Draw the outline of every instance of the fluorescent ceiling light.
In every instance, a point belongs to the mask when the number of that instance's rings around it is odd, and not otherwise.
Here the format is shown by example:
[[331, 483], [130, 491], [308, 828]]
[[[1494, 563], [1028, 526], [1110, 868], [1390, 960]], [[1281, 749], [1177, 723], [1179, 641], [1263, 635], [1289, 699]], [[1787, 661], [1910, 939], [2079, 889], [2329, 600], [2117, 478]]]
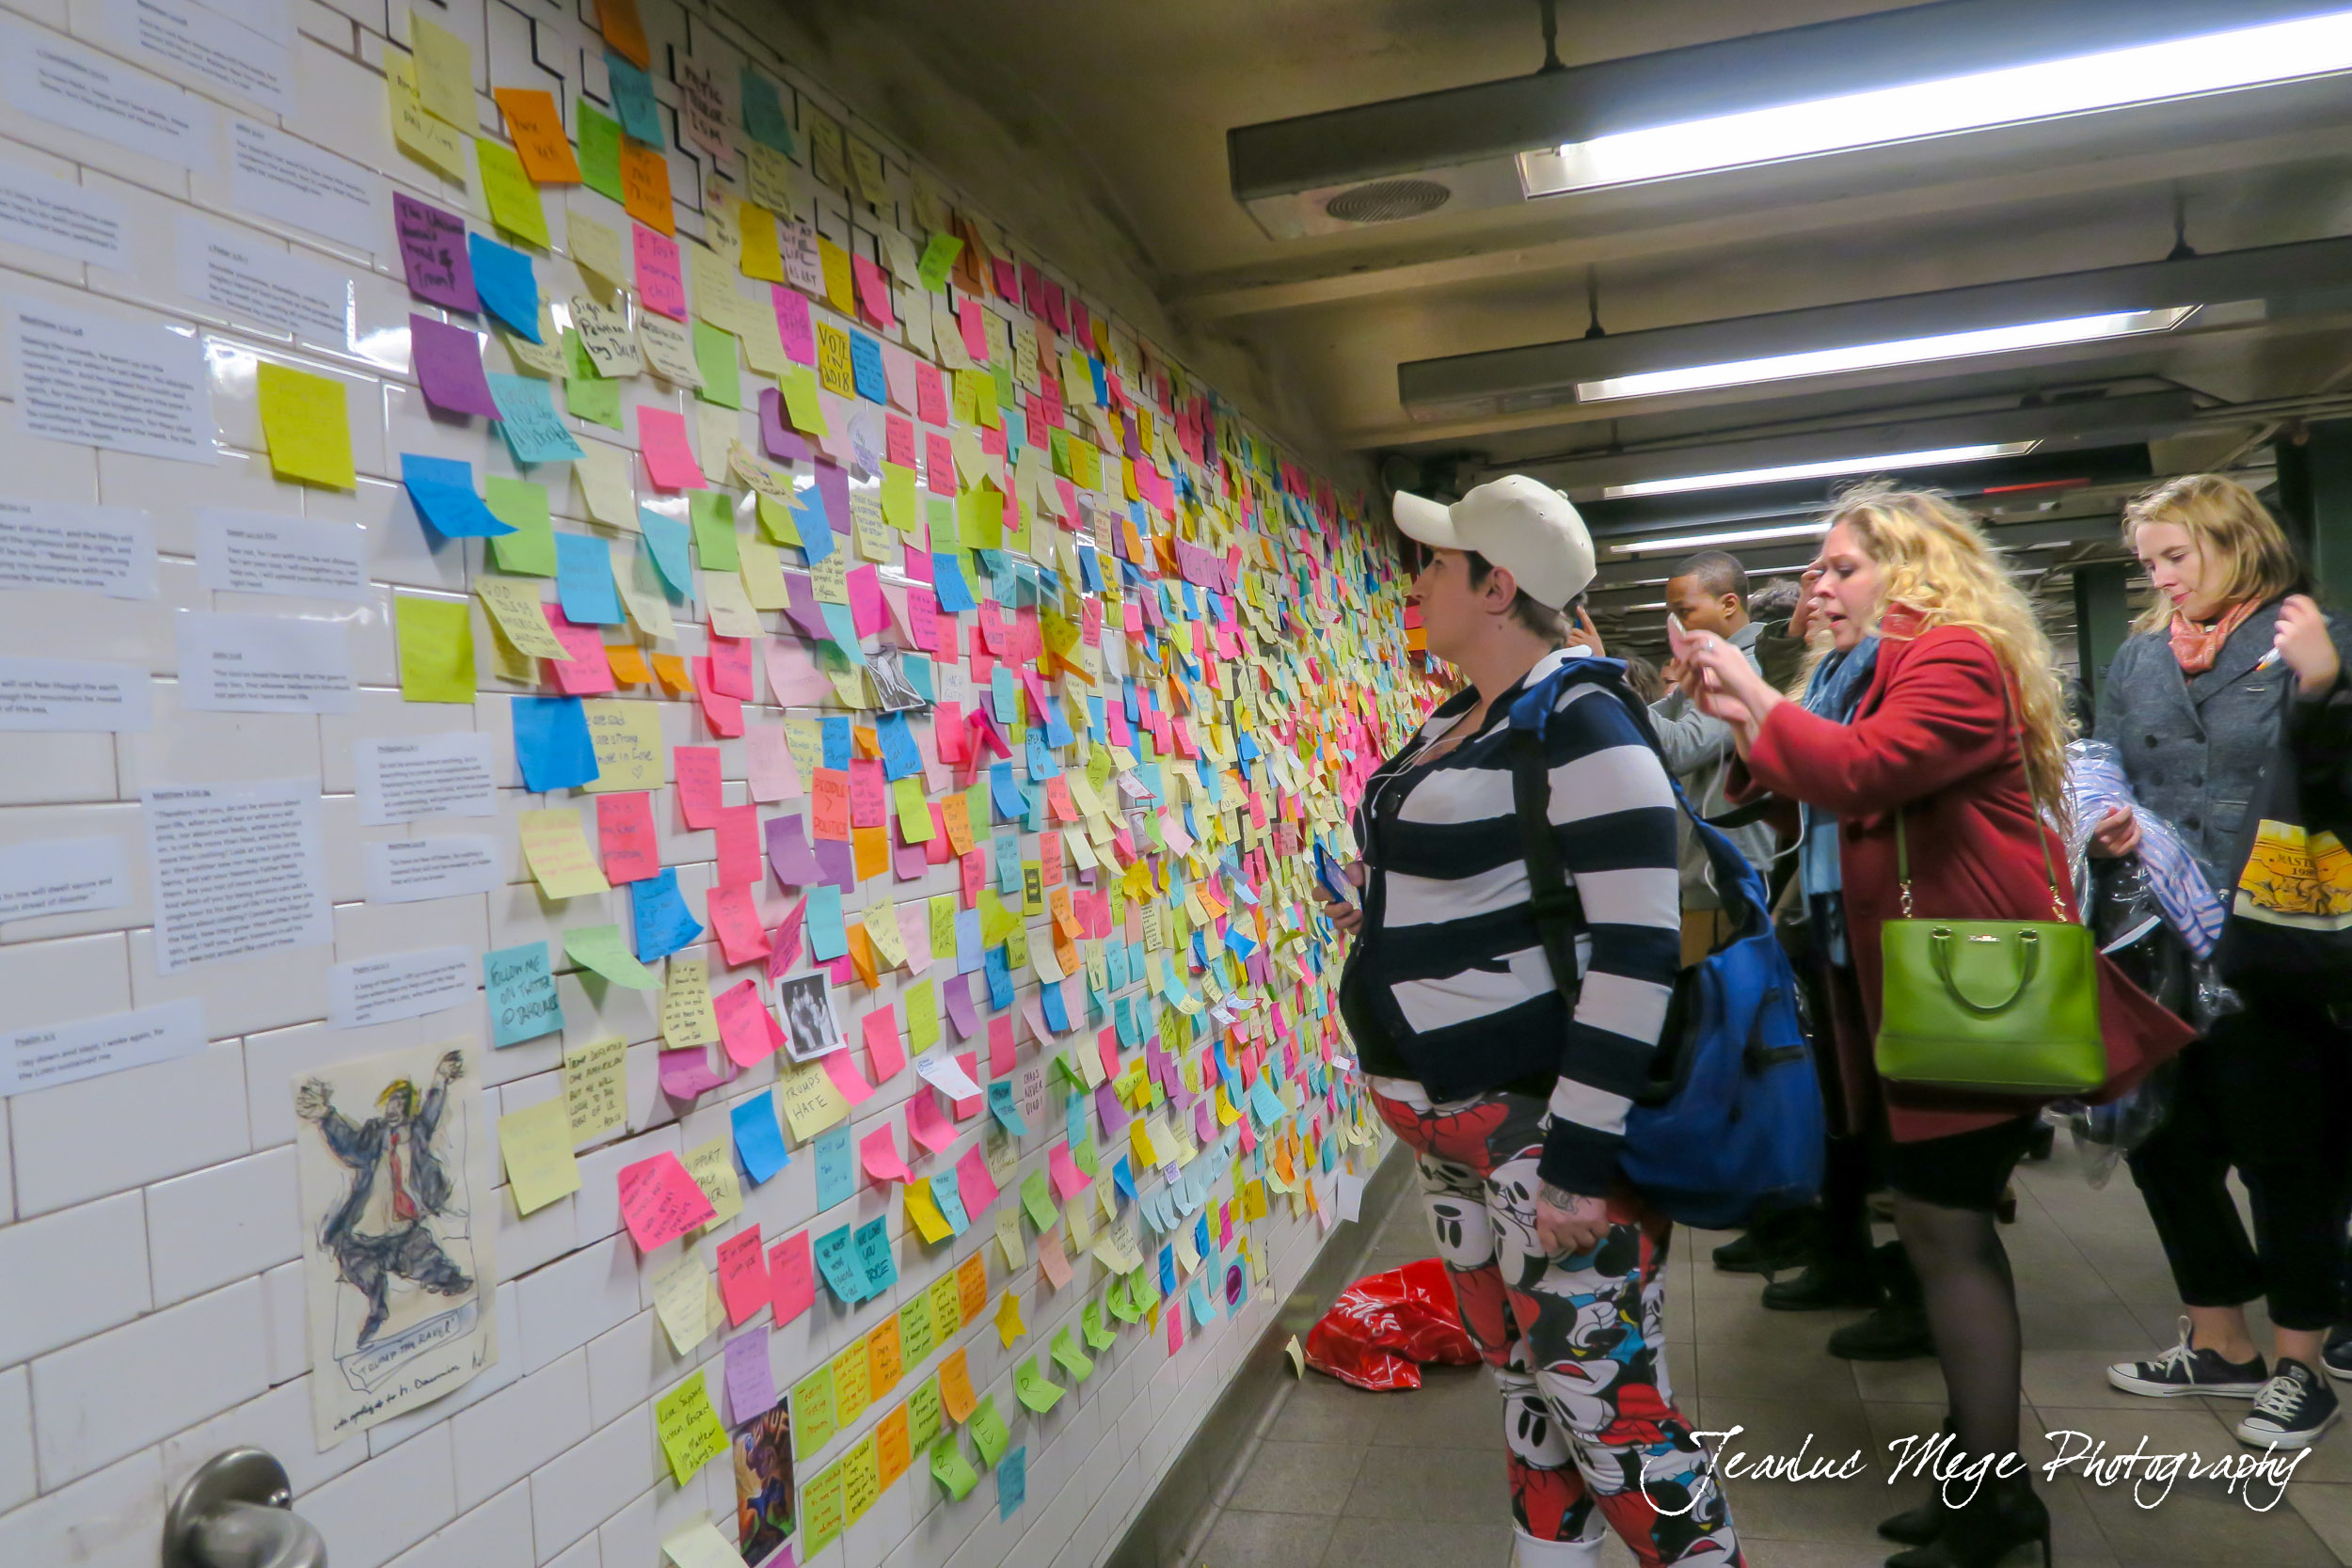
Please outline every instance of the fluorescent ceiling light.
[[1986, 71], [1598, 136], [1587, 141], [1521, 154], [1521, 181], [1531, 197], [1671, 178], [2294, 81], [2352, 70], [2352, 9], [2332, 13]]
[[2112, 312], [2038, 323], [1957, 332], [1630, 374], [1575, 384], [1576, 400], [1586, 403], [1659, 395], [2022, 350], [2170, 330], [2200, 309], [2194, 305], [2153, 309]]
[[1693, 550], [1724, 545], [1821, 535], [1828, 531], [1826, 521], [1817, 520], [1805, 523], [1632, 541], [1610, 546], [1613, 554], [1637, 555], [1681, 550]]
[[2028, 453], [2040, 444], [2035, 439], [1950, 447], [1943, 449], [1821, 461], [1731, 472], [1683, 476], [1607, 486], [1603, 499], [1612, 499], [1676, 494], [1700, 490], [1734, 487], [1853, 473], [1867, 470], [1936, 467]]

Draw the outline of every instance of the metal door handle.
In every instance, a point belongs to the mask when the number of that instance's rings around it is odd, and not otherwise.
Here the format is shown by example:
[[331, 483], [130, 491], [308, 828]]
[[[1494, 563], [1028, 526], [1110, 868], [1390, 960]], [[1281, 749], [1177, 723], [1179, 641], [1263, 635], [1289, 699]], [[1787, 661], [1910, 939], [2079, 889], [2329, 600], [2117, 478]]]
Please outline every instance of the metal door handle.
[[205, 1463], [180, 1489], [167, 1512], [161, 1568], [327, 1568], [327, 1556], [323, 1538], [313, 1526], [291, 1511], [292, 1488], [283, 1465], [263, 1449], [247, 1448], [229, 1450]]

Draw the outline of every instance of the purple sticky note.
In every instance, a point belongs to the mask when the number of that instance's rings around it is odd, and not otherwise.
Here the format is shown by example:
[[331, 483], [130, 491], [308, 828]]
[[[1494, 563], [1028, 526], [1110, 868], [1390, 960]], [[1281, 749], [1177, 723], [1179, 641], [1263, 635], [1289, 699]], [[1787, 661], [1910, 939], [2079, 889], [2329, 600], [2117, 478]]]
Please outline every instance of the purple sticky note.
[[960, 1040], [972, 1038], [977, 1021], [974, 1003], [970, 994], [968, 975], [960, 974], [941, 980], [940, 987], [947, 1015]]
[[788, 886], [804, 887], [816, 885], [825, 879], [806, 837], [803, 817], [796, 813], [769, 819], [764, 825], [767, 853], [771, 866], [779, 881]]
[[459, 216], [402, 194], [394, 194], [396, 228], [406, 283], [412, 292], [433, 304], [475, 313], [481, 307], [471, 271], [465, 223]]
[[769, 1331], [764, 1327], [728, 1340], [724, 1347], [725, 1380], [732, 1423], [739, 1426], [748, 1423], [775, 1406], [777, 1396], [768, 1349]]
[[787, 573], [786, 578], [787, 592], [787, 614], [806, 637], [817, 639], [830, 638], [831, 633], [823, 617], [821, 607], [815, 595], [809, 575], [805, 573]]
[[814, 849], [822, 880], [848, 892], [854, 891], [856, 881], [852, 846], [847, 841], [821, 839], [815, 842]]
[[836, 465], [819, 460], [812, 464], [818, 487], [824, 502], [827, 518], [834, 533], [845, 534], [850, 531], [851, 520], [849, 499], [849, 483], [846, 471]]
[[1098, 1086], [1094, 1096], [1096, 1108], [1106, 1136], [1114, 1136], [1125, 1131], [1132, 1117], [1119, 1099], [1113, 1085], [1107, 1082]]
[[690, 1100], [728, 1082], [737, 1074], [731, 1058], [724, 1058], [728, 1070], [723, 1075], [710, 1069], [707, 1047], [695, 1047], [679, 1050], [663, 1050], [659, 1053], [659, 1080], [665, 1094], [674, 1099]]
[[808, 460], [810, 449], [805, 439], [786, 424], [782, 394], [774, 388], [761, 390], [759, 404], [762, 447], [769, 456], [777, 460], [796, 463]]
[[412, 313], [410, 317], [412, 358], [425, 397], [434, 407], [450, 412], [499, 419], [500, 412], [484, 373], [479, 339], [469, 330]]

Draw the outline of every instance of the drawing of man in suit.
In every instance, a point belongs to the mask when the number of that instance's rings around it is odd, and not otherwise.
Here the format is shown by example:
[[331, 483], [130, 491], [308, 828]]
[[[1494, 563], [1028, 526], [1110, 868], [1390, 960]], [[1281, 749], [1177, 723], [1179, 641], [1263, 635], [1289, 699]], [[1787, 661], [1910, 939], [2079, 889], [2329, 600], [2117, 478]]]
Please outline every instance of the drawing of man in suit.
[[357, 1125], [333, 1106], [328, 1085], [313, 1078], [299, 1086], [294, 1100], [298, 1116], [318, 1125], [326, 1146], [352, 1173], [350, 1190], [320, 1227], [320, 1243], [336, 1259], [341, 1278], [362, 1292], [369, 1307], [356, 1344], [366, 1348], [389, 1313], [389, 1282], [397, 1275], [441, 1296], [463, 1295], [474, 1282], [444, 1251], [425, 1222], [449, 1212], [453, 1183], [433, 1144], [450, 1085], [463, 1073], [460, 1053], [452, 1050], [440, 1058], [423, 1096], [406, 1077], [393, 1080], [376, 1098], [377, 1116]]

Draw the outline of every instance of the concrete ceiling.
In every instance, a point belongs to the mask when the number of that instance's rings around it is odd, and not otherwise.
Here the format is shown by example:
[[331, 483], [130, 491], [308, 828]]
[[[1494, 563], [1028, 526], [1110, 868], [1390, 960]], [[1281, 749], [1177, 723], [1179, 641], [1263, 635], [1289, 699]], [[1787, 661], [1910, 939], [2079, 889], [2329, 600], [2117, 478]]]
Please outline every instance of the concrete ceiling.
[[[1588, 277], [1611, 333], [2161, 259], [2172, 247], [2176, 201], [2201, 253], [2352, 232], [2352, 83], [2339, 79], [1781, 166], [1433, 216], [1301, 240], [1270, 240], [1231, 194], [1224, 135], [1232, 127], [1524, 74], [1543, 59], [1535, 0], [1199, 0], [1184, 7], [1034, 0], [948, 7], [918, 0], [796, 0], [784, 12], [835, 60], [857, 56], [906, 125], [927, 114], [909, 84], [947, 84], [1030, 164], [1075, 182], [1098, 249], [1106, 234], [1175, 325], [1216, 357], [1251, 365], [1261, 417], [1311, 450], [1380, 459], [1411, 458], [1432, 489], [1531, 459], [1847, 425], [2030, 401], [2187, 388], [2198, 412], [2153, 446], [2086, 460], [2100, 481], [2069, 493], [2061, 508], [2106, 549], [2128, 473], [2262, 458], [2280, 410], [2352, 384], [2352, 313], [1639, 404], [1422, 420], [1401, 405], [1395, 371], [1401, 362], [1578, 337], [1586, 329]], [[1559, 53], [1572, 66], [1899, 8], [1846, 0], [1560, 0]], [[1033, 195], [1003, 162], [948, 171], [995, 204], [1017, 231]], [[1727, 508], [1720, 491], [1692, 501], [1694, 514]]]

